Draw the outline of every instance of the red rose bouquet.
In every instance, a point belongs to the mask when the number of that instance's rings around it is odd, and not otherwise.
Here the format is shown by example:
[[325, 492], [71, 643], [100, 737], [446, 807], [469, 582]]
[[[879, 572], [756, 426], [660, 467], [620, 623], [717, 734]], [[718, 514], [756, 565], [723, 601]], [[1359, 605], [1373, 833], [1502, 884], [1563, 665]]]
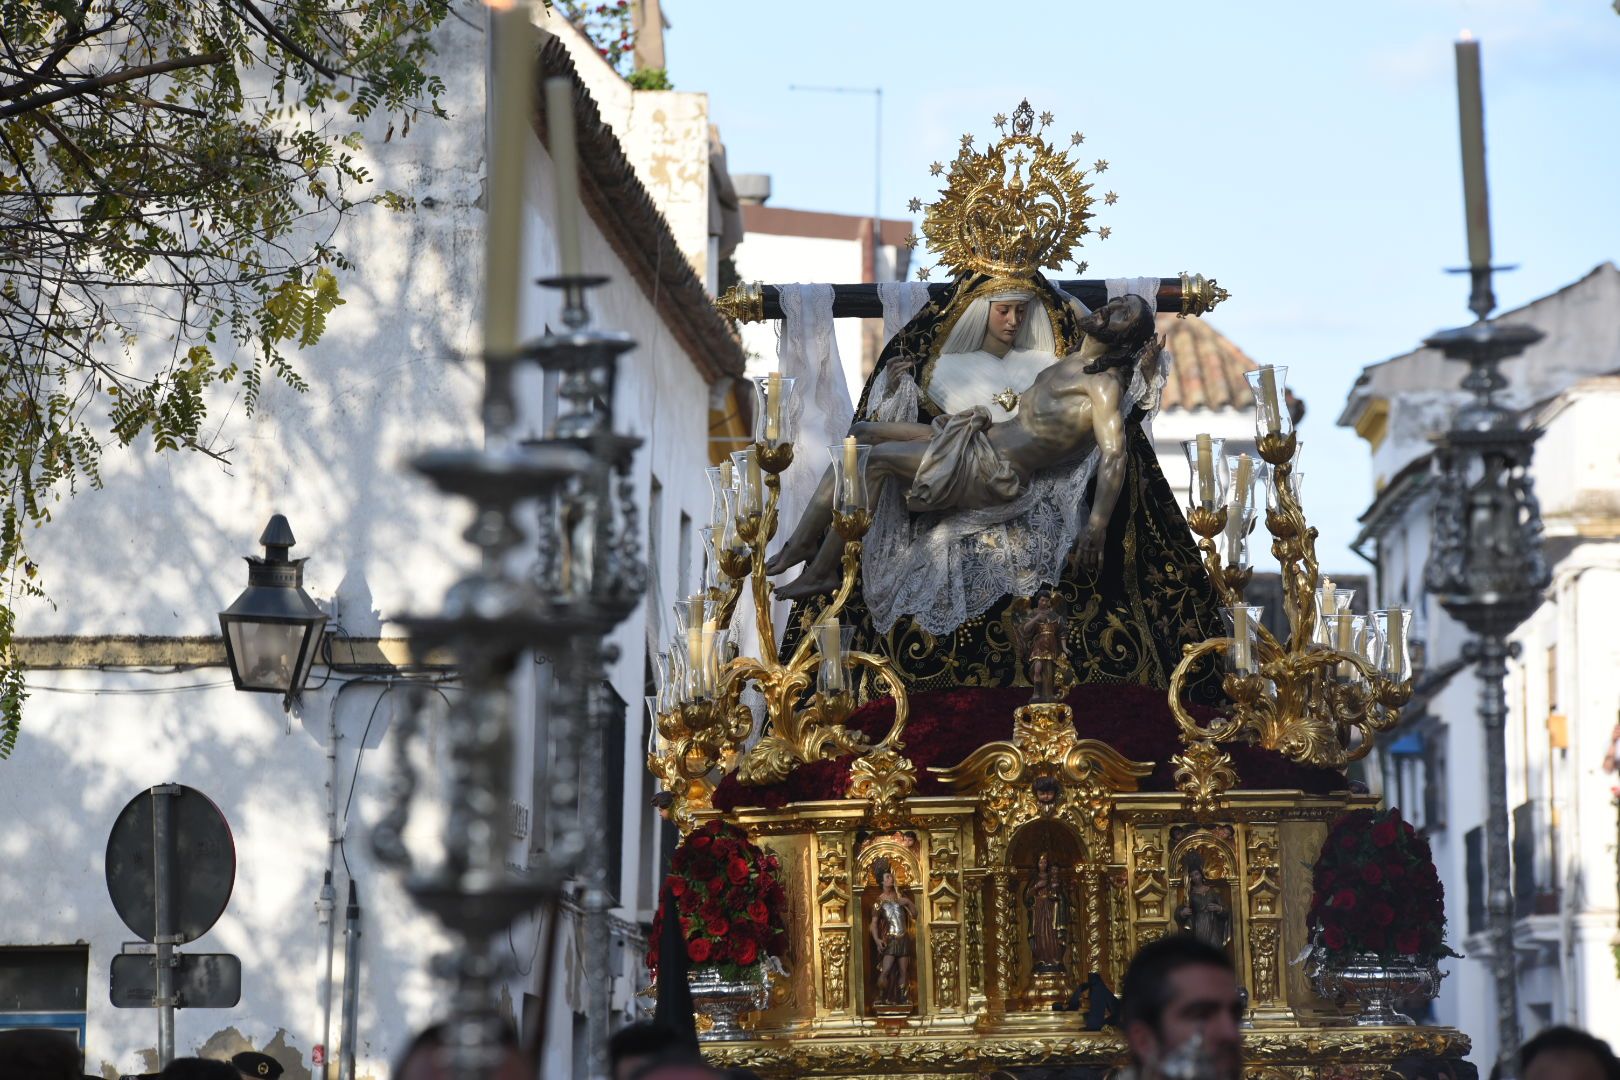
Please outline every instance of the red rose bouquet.
[[1313, 895], [1307, 922], [1330, 961], [1347, 961], [1357, 954], [1370, 953], [1385, 959], [1404, 957], [1424, 960], [1453, 954], [1444, 943], [1445, 918], [1443, 889], [1427, 842], [1393, 808], [1386, 813], [1360, 809], [1341, 816], [1330, 829], [1313, 869]]
[[[764, 961], [767, 956], [782, 956], [788, 941], [782, 915], [785, 903], [778, 859], [752, 843], [742, 829], [717, 819], [690, 834], [676, 850], [665, 886], [664, 898], [653, 926], [652, 942], [661, 942], [662, 921], [672, 909], [678, 913], [689, 960], [694, 964], [718, 964], [727, 978], [739, 978], [742, 970]], [[648, 966], [656, 971], [658, 957], [656, 945], [648, 956]]]

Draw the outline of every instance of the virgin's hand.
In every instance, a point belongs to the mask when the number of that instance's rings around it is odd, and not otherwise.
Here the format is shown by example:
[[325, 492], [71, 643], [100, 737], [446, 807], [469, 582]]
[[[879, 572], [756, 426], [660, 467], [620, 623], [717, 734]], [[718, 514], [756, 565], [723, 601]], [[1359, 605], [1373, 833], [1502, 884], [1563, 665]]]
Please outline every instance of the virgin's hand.
[[896, 382], [903, 378], [914, 376], [915, 366], [915, 359], [907, 354], [900, 354], [891, 359], [885, 366], [891, 382]]

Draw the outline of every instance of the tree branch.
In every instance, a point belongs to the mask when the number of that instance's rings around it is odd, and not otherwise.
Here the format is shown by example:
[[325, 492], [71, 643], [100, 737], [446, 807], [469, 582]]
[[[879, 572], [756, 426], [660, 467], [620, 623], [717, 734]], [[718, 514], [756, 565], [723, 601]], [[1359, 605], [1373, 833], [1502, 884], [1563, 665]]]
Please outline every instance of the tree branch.
[[0, 120], [11, 118], [62, 100], [95, 92], [106, 87], [141, 78], [186, 68], [215, 65], [225, 62], [230, 56], [225, 50], [216, 50], [205, 54], [185, 56], [106, 74], [52, 91], [32, 96], [0, 107]]
[[317, 59], [296, 43], [271, 20], [250, 0], [233, 0], [236, 4], [264, 29], [267, 34], [285, 49], [328, 79], [337, 79], [339, 73], [328, 65]]

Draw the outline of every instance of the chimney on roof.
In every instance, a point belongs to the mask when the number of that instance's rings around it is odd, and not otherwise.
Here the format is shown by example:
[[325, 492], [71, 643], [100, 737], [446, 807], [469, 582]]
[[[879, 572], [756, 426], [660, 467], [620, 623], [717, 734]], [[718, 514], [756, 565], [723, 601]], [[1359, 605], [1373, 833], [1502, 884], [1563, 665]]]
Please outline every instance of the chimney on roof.
[[743, 205], [765, 205], [771, 194], [771, 178], [769, 174], [731, 174], [731, 179], [739, 203]]

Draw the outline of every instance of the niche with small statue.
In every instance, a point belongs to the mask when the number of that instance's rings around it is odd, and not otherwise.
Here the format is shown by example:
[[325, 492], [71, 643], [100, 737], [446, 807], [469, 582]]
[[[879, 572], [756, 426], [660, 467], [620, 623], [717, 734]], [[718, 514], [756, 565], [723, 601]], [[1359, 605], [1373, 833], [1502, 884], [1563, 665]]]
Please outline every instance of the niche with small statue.
[[1019, 828], [1009, 845], [1008, 861], [1016, 870], [1018, 901], [1016, 909], [1021, 925], [1017, 970], [1024, 973], [1018, 999], [1019, 1008], [1029, 1010], [1050, 1009], [1053, 1004], [1065, 1000], [1081, 978], [1077, 970], [1073, 936], [1083, 904], [1075, 868], [1085, 861], [1084, 843], [1066, 823], [1049, 817], [1032, 821]]
[[861, 930], [866, 1015], [884, 1018], [906, 1017], [916, 1014], [920, 998], [918, 980], [919, 867], [916, 835], [908, 831], [871, 836], [861, 844], [857, 858], [862, 890], [860, 896]]

